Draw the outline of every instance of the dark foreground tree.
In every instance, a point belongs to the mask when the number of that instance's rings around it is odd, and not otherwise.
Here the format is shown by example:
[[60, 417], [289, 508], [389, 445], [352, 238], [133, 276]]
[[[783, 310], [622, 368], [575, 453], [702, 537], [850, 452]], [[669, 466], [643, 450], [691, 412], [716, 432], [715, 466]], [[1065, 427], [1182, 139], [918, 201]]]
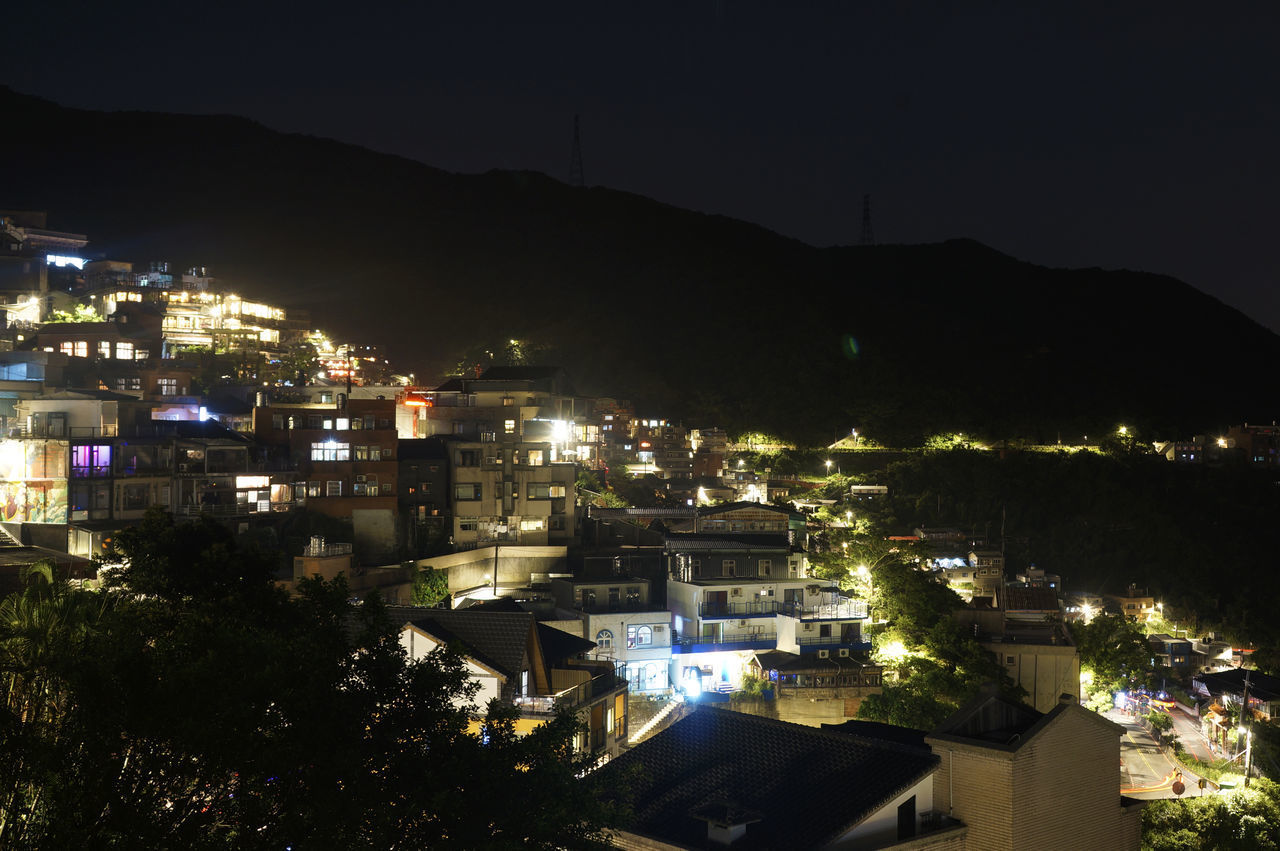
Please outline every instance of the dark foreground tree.
[[[483, 739], [475, 734], [471, 687], [459, 657], [446, 651], [410, 664], [378, 597], [352, 607], [345, 582], [306, 581], [294, 598], [274, 586], [259, 557], [239, 550], [217, 525], [175, 526], [164, 514], [152, 514], [138, 529], [119, 535], [118, 565], [103, 593], [43, 590], [26, 595], [32, 605], [69, 608], [59, 594], [97, 605], [92, 616], [68, 617], [72, 638], [53, 628], [42, 652], [20, 665], [21, 618], [3, 620], [5, 714], [0, 719], [0, 757], [21, 771], [0, 772], [0, 847], [369, 848], [587, 847], [597, 843], [613, 815], [577, 779], [589, 759], [571, 752], [574, 718], [561, 717], [527, 737], [515, 737], [509, 717], [492, 708]], [[38, 716], [21, 708], [36, 701], [44, 708]]]

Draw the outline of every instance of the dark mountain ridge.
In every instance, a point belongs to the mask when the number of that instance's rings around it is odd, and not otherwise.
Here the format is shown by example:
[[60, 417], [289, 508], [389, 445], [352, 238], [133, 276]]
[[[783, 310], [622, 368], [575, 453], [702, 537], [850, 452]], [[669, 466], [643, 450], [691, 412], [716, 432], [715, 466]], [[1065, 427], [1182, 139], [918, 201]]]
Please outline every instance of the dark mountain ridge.
[[344, 339], [385, 343], [399, 362], [429, 383], [473, 344], [516, 337], [546, 346], [584, 392], [622, 396], [669, 417], [826, 441], [853, 428], [894, 441], [948, 428], [1002, 436], [1072, 439], [1123, 420], [1167, 435], [1277, 417], [1262, 379], [1280, 365], [1280, 338], [1227, 306], [1173, 278], [1131, 272], [1046, 269], [963, 239], [935, 245], [815, 248], [747, 223], [680, 209], [612, 189], [575, 188], [534, 173], [452, 174], [412, 161], [329, 140], [275, 132], [242, 118], [73, 110], [0, 88], [0, 113], [7, 117], [0, 152], [8, 166], [0, 207], [48, 210], [51, 227], [88, 233], [91, 251], [120, 259], [205, 265], [245, 294], [311, 310], [315, 323]]

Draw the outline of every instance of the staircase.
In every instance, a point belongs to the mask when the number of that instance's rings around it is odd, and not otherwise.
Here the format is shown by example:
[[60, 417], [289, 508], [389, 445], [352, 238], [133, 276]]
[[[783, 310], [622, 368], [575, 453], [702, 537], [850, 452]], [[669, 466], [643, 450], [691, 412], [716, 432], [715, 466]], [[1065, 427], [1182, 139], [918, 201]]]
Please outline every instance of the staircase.
[[649, 733], [664, 723], [669, 716], [683, 707], [683, 702], [671, 699], [667, 705], [634, 733], [628, 738], [628, 745], [635, 745], [645, 738]]

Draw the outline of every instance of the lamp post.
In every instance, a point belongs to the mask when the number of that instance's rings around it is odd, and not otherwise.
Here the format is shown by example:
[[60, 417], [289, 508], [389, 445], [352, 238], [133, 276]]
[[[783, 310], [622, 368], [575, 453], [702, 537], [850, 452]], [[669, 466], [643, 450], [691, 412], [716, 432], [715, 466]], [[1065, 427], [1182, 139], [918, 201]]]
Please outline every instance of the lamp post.
[[832, 464], [832, 460], [828, 459], [824, 461], [826, 473], [829, 477]]

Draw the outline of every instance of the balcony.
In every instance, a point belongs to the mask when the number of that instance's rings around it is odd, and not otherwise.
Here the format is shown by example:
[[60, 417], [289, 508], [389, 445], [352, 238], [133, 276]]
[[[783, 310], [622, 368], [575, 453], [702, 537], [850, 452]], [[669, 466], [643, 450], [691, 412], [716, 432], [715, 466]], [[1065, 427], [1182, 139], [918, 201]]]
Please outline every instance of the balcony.
[[859, 635], [853, 635], [845, 636], [837, 636], [797, 637], [796, 642], [803, 652], [819, 649], [834, 649], [845, 648], [859, 650], [869, 650], [871, 646], [870, 640], [865, 640]]
[[783, 605], [782, 613], [804, 620], [841, 620], [866, 619], [869, 615], [868, 603], [864, 600], [841, 599], [839, 602], [827, 603], [806, 606], [798, 603], [787, 603]]
[[762, 601], [728, 602], [705, 602], [699, 604], [698, 613], [702, 618], [734, 618], [772, 616], [784, 611], [784, 607], [791, 604], [780, 604], [773, 600]]
[[513, 699], [514, 704], [523, 714], [542, 715], [553, 715], [564, 709], [571, 709], [589, 704], [596, 699], [614, 692], [628, 688], [628, 680], [618, 675], [611, 664], [609, 670], [581, 683], [551, 695], [518, 696]]
[[[261, 510], [256, 503], [181, 505], [175, 507], [173, 513], [177, 516], [191, 517], [205, 515], [215, 517], [238, 517], [269, 513]], [[290, 510], [296, 504], [293, 502], [272, 502], [270, 506], [269, 512], [282, 512]]]
[[700, 635], [692, 636], [673, 634], [672, 654], [680, 654], [742, 650], [767, 650], [777, 648], [777, 632], [752, 632], [754, 633], [723, 635]]

